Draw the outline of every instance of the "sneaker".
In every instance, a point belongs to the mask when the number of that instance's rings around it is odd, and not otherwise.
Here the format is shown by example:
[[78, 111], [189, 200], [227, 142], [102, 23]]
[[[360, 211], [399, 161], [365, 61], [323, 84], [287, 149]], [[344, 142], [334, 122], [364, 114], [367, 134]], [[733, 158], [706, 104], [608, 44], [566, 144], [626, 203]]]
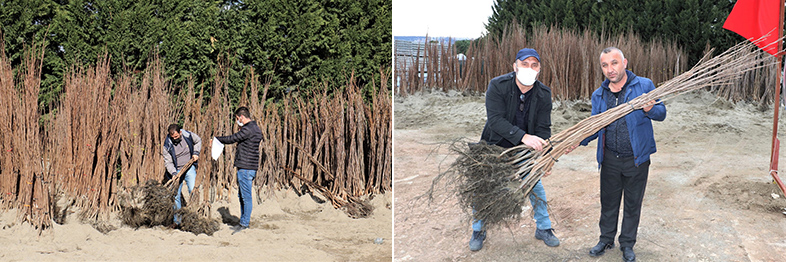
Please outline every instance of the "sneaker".
[[469, 242], [469, 246], [471, 251], [479, 251], [483, 246], [483, 242], [485, 239], [486, 235], [486, 231], [473, 231], [472, 237], [471, 238]]
[[244, 230], [249, 228], [247, 227], [249, 226], [236, 225], [238, 226], [235, 226], [231, 228], [233, 231], [232, 235], [234, 235], [234, 234]]
[[560, 242], [558, 238], [553, 234], [553, 229], [549, 229], [543, 230], [537, 229], [535, 233], [535, 238], [539, 240], [543, 240], [546, 245], [550, 247], [554, 247], [559, 246]]

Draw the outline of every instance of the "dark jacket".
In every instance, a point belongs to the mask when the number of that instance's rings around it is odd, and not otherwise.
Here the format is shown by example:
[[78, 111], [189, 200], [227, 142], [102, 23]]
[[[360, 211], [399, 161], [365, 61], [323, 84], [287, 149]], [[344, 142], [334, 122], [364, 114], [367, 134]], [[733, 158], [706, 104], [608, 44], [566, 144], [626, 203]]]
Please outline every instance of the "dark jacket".
[[[514, 124], [516, 113], [520, 101], [518, 87], [515, 80], [515, 72], [511, 72], [494, 78], [490, 82], [486, 94], [486, 99], [485, 103], [487, 115], [487, 120], [480, 138], [490, 144], [494, 144], [499, 145], [503, 139], [508, 141], [514, 145], [519, 145], [525, 132]], [[528, 120], [527, 127], [530, 135], [534, 135], [547, 140], [551, 135], [551, 115], [552, 105], [550, 88], [537, 80], [529, 92], [535, 92], [530, 103], [530, 107], [528, 111]]]
[[[624, 117], [626, 121], [631, 144], [634, 154], [634, 162], [636, 166], [650, 160], [650, 155], [656, 152], [656, 148], [652, 124], [651, 120], [662, 121], [666, 118], [666, 109], [662, 102], [653, 106], [651, 110], [646, 113], [641, 109], [635, 110]], [[653, 82], [648, 78], [638, 77], [631, 72], [626, 70], [628, 78], [631, 78], [630, 82], [625, 93], [625, 101], [629, 101], [643, 94], [655, 89]], [[596, 115], [604, 112], [608, 109], [603, 97], [603, 92], [609, 91], [609, 80], [608, 79], [603, 82], [599, 88], [594, 91], [591, 97], [592, 105], [591, 115]], [[604, 155], [605, 135], [605, 128], [581, 141], [581, 145], [586, 145], [596, 138], [600, 138], [598, 144], [596, 157], [599, 165], [602, 163]]]
[[255, 121], [250, 121], [241, 127], [238, 132], [229, 136], [216, 137], [221, 143], [226, 144], [238, 143], [236, 151], [234, 166], [239, 169], [258, 170], [260, 156], [259, 149], [260, 142], [262, 141], [262, 133], [260, 128]]
[[[167, 178], [177, 174], [177, 168], [181, 167], [187, 163], [177, 163], [176, 153], [174, 149], [175, 148], [171, 139], [168, 135], [164, 141], [162, 155], [165, 161], [166, 173], [165, 178]], [[192, 132], [181, 129], [181, 135], [182, 139], [187, 145], [189, 149], [191, 155], [195, 155], [199, 156], [200, 154], [202, 142], [200, 137]], [[192, 165], [197, 168], [197, 161]]]

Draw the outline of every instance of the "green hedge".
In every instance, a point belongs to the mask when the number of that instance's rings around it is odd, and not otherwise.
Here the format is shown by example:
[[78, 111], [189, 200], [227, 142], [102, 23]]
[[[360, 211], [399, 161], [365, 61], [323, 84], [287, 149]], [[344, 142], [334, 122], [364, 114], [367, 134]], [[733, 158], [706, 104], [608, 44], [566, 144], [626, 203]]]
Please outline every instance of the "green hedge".
[[563, 29], [583, 31], [587, 29], [600, 35], [613, 36], [626, 33], [630, 28], [646, 41], [656, 39], [674, 41], [685, 49], [689, 56], [688, 64], [697, 63], [707, 45], [723, 50], [744, 39], [730, 31], [723, 29], [722, 26], [736, 1], [680, 0], [557, 0], [534, 1], [530, 0], [516, 1], [496, 0], [493, 9], [493, 13], [486, 26], [490, 36], [500, 35], [506, 26], [515, 20], [530, 32], [533, 27], [540, 25], [550, 26], [555, 25]]
[[112, 73], [144, 71], [151, 54], [158, 54], [163, 59], [166, 71], [175, 87], [184, 86], [190, 76], [199, 85], [210, 82], [220, 62], [229, 68], [230, 97], [235, 103], [244, 85], [247, 68], [251, 67], [262, 80], [272, 82], [269, 97], [278, 98], [293, 90], [305, 96], [314, 92], [323, 92], [325, 82], [329, 83], [328, 92], [345, 85], [353, 71], [359, 86], [366, 86], [373, 81], [380, 82], [379, 70], [391, 68], [392, 37], [391, 0], [328, 0], [320, 1], [298, 0], [205, 1], [177, 0], [154, 1], [96, 0], [91, 1], [39, 0], [9, 1], [0, 0], [0, 26], [4, 37], [5, 51], [14, 66], [19, 65], [25, 49], [34, 41], [39, 44], [46, 37], [47, 52], [45, 56], [40, 103], [44, 108], [56, 101], [62, 87], [63, 72], [78, 64], [94, 64], [98, 55], [106, 50], [111, 56]]

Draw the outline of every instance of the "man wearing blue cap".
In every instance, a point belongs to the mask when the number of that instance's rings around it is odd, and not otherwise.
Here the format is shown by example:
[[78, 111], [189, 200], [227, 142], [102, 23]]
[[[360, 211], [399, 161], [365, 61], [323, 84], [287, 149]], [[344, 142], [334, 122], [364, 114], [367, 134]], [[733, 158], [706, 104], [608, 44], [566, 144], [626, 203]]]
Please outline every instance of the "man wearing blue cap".
[[[517, 53], [512, 72], [496, 77], [490, 81], [486, 94], [486, 102], [487, 120], [481, 135], [481, 139], [489, 144], [493, 144], [508, 148], [523, 144], [540, 151], [546, 143], [544, 139], [548, 139], [551, 134], [551, 116], [552, 105], [550, 88], [536, 79], [541, 68], [540, 57], [534, 49], [524, 48]], [[559, 240], [553, 233], [547, 208], [545, 191], [542, 183], [538, 181], [529, 197], [534, 211], [533, 217], [536, 221], [537, 228], [535, 232], [535, 238], [542, 240], [548, 246], [554, 247], [559, 245]], [[481, 220], [475, 220], [472, 226], [473, 232], [469, 245], [473, 252], [481, 249], [486, 236], [486, 231]]]

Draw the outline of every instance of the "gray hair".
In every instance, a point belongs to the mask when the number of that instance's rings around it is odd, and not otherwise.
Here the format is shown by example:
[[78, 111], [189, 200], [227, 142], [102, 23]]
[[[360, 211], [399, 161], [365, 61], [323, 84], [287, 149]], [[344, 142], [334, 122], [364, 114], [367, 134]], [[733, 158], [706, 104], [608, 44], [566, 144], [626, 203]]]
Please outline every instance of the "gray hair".
[[618, 48], [611, 46], [613, 47], [608, 47], [602, 50], [601, 55], [600, 53], [601, 57], [603, 54], [611, 53], [609, 52], [615, 51], [619, 52], [622, 58], [622, 60], [625, 60], [623, 52]]

